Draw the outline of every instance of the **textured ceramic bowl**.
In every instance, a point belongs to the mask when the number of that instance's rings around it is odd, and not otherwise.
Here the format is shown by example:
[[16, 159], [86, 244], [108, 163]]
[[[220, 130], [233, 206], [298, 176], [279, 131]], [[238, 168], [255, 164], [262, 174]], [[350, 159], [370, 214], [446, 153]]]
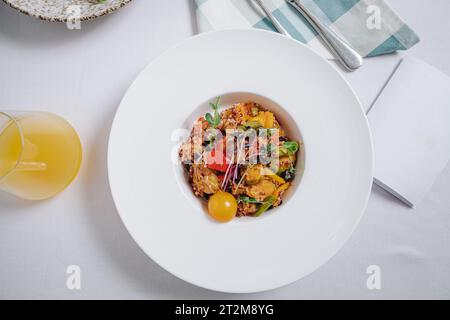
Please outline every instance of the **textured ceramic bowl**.
[[18, 10], [23, 13], [44, 20], [49, 21], [66, 22], [74, 19], [75, 13], [80, 21], [84, 21], [94, 19], [98, 17], [106, 15], [122, 7], [133, 0], [107, 0], [103, 3], [99, 3], [95, 0], [2, 0], [13, 8]]

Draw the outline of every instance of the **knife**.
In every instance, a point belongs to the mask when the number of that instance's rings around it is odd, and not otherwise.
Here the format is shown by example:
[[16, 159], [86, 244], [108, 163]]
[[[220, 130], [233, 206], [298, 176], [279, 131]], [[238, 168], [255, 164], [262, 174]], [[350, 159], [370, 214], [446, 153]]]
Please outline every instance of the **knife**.
[[279, 33], [284, 35], [288, 37], [291, 37], [287, 30], [280, 24], [270, 10], [266, 7], [262, 1], [263, 0], [254, 0], [256, 3], [263, 11], [271, 22], [275, 28]]
[[363, 61], [362, 57], [345, 41], [313, 15], [310, 10], [306, 7], [298, 0], [285, 0], [302, 15], [320, 36], [325, 44], [346, 69], [350, 71], [354, 71], [362, 65]]

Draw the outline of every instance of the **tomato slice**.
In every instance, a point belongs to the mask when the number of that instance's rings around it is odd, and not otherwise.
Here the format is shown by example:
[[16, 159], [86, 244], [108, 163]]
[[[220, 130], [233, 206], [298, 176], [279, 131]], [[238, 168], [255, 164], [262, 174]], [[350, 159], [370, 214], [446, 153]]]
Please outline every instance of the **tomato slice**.
[[208, 154], [207, 161], [207, 167], [213, 170], [215, 170], [221, 172], [226, 172], [229, 166], [229, 164], [226, 158], [226, 156], [223, 151], [221, 157], [219, 157], [219, 163], [217, 163], [216, 154], [215, 156], [216, 149], [214, 149]]
[[215, 170], [221, 172], [226, 172], [226, 171], [228, 167], [228, 165], [226, 164], [210, 164], [208, 165], [207, 166], [207, 167], [213, 170]]

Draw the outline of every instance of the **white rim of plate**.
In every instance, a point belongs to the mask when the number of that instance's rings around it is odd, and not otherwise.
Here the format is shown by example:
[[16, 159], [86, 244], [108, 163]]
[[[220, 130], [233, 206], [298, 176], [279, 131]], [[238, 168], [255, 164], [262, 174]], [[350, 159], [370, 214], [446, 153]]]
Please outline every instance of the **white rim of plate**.
[[218, 289], [211, 286], [201, 285], [183, 276], [167, 267], [143, 248], [129, 228], [119, 208], [113, 192], [112, 193], [113, 200], [117, 211], [127, 231], [143, 252], [159, 266], [176, 277], [186, 282], [201, 288], [217, 292], [236, 294], [248, 294], [268, 291], [280, 288], [305, 278], [309, 276], [328, 263], [344, 246], [351, 237], [358, 226], [367, 208], [372, 188], [374, 168], [374, 149], [372, 136], [368, 119], [364, 111], [360, 100], [353, 88], [344, 76], [338, 71], [338, 67], [328, 60], [324, 58], [314, 50], [308, 46], [296, 40], [288, 38], [280, 34], [270, 31], [259, 29], [230, 29], [228, 30], [220, 30], [210, 31], [198, 34], [186, 39], [175, 45], [165, 50], [142, 69], [130, 85], [127, 91], [121, 101], [114, 117], [108, 141], [108, 154], [107, 158], [108, 166], [108, 179], [111, 191], [113, 190], [112, 183], [111, 172], [109, 169], [111, 159], [109, 155], [112, 144], [111, 134], [115, 127], [117, 120], [117, 116], [129, 91], [140, 78], [145, 71], [153, 65], [158, 63], [163, 57], [174, 50], [176, 50], [192, 40], [203, 37], [208, 37], [216, 33], [248, 31], [266, 33], [292, 41], [306, 49], [322, 59], [338, 76], [345, 84], [351, 92], [358, 105], [368, 130], [371, 155], [370, 174], [371, 178], [369, 187], [366, 194], [363, 207], [359, 215], [347, 237], [337, 246], [324, 262], [305, 275], [262, 290], [241, 290], [231, 291]]

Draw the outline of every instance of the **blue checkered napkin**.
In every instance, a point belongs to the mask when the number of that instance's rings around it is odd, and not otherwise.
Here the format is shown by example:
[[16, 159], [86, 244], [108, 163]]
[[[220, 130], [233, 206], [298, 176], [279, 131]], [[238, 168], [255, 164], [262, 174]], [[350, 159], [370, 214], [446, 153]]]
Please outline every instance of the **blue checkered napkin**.
[[[375, 56], [402, 50], [407, 50], [420, 41], [416, 33], [405, 24], [383, 0], [301, 0], [319, 19], [343, 37], [364, 57]], [[252, 27], [269, 30], [276, 30], [264, 14], [252, 0], [194, 0], [196, 11], [198, 28], [200, 32], [223, 29], [242, 28], [248, 28]], [[327, 58], [331, 58], [331, 55], [318, 38], [316, 33], [299, 13], [284, 0], [263, 0], [278, 20], [294, 38], [309, 45]]]

